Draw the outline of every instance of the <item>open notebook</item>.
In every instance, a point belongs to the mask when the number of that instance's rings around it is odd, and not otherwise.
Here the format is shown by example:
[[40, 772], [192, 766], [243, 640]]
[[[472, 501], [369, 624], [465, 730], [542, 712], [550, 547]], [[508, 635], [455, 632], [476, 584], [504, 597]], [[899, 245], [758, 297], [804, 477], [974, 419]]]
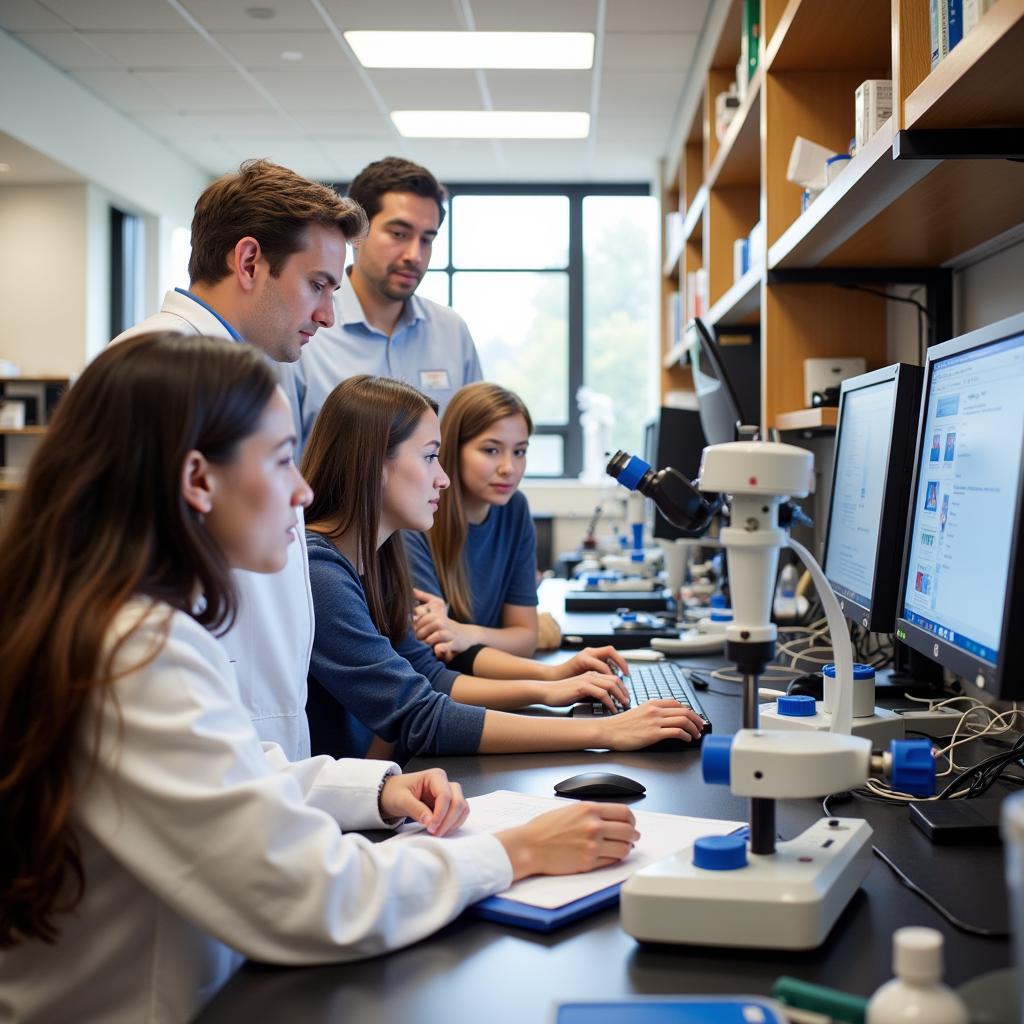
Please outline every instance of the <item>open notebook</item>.
[[[617, 902], [621, 884], [636, 871], [689, 846], [699, 837], [732, 833], [745, 826], [744, 822], [702, 818], [633, 810], [641, 837], [630, 856], [621, 862], [587, 873], [562, 876], [538, 876], [520, 880], [499, 895], [484, 900], [470, 908], [470, 912], [489, 919], [542, 931], [548, 931]], [[497, 791], [469, 799], [470, 816], [456, 835], [492, 833], [523, 824], [538, 815], [573, 802], [562, 798], [541, 797], [508, 791]], [[397, 842], [423, 831], [420, 825], [408, 825], [388, 842]]]

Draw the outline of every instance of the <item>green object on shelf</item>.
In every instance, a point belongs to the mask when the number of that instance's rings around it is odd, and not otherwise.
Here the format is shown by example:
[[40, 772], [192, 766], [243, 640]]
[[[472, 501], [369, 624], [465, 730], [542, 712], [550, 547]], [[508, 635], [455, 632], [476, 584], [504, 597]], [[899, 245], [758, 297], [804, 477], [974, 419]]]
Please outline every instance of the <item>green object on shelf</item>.
[[777, 978], [772, 990], [772, 997], [795, 1008], [813, 1011], [827, 1015], [835, 1021], [840, 1021], [846, 1024], [865, 1024], [868, 999], [827, 987], [809, 983], [787, 976]]
[[752, 80], [757, 70], [759, 62], [760, 10], [760, 0], [744, 0], [741, 49], [744, 60], [746, 79], [748, 83]]

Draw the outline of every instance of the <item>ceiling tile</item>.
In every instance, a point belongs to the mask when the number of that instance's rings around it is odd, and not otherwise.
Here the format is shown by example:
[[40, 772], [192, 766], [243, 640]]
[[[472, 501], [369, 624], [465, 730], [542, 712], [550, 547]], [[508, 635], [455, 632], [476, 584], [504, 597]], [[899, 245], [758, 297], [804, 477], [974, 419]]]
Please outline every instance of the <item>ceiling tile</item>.
[[[323, 22], [308, 0], [182, 0], [182, 4], [196, 20], [212, 33], [228, 32], [237, 33], [247, 32], [274, 34], [285, 32], [313, 31], [323, 29]], [[270, 19], [254, 18], [245, 12], [251, 7], [268, 7], [276, 13]]]
[[616, 33], [607, 33], [605, 39], [602, 66], [605, 70], [683, 71], [692, 64], [698, 38], [696, 33]]
[[103, 52], [109, 54], [125, 67], [147, 69], [198, 68], [224, 68], [230, 66], [223, 56], [194, 31], [174, 32], [131, 33], [87, 33], [85, 38]]
[[482, 109], [482, 99], [475, 72], [468, 70], [433, 70], [427, 71], [379, 69], [367, 71], [373, 84], [391, 109]]
[[[240, 63], [247, 68], [282, 70], [295, 69], [352, 69], [351, 61], [332, 35], [321, 26], [320, 31], [292, 33], [217, 33], [214, 38]], [[281, 54], [288, 51], [298, 52], [303, 55], [302, 59], [293, 61], [282, 58]]]
[[221, 111], [187, 115], [147, 113], [138, 114], [135, 118], [161, 137], [171, 139], [229, 139], [233, 138], [300, 139], [303, 133], [288, 118], [274, 113], [260, 114], [249, 112], [227, 112]]
[[686, 76], [681, 73], [654, 72], [650, 73], [630, 72], [604, 72], [601, 79], [600, 112], [604, 114], [631, 116], [638, 112], [646, 114], [674, 114], [685, 84]]
[[171, 142], [172, 148], [181, 153], [212, 176], [217, 176], [237, 169], [240, 162], [223, 142], [203, 139], [184, 139]]
[[606, 19], [606, 32], [700, 32], [704, 24], [709, 7], [709, 0], [644, 0], [640, 3], [630, 0], [608, 0]]
[[69, 28], [68, 24], [34, 0], [4, 0], [0, 7], [0, 28], [11, 33], [23, 32], [65, 30]]
[[377, 139], [361, 139], [345, 140], [323, 139], [318, 142], [319, 149], [326, 154], [332, 168], [330, 179], [338, 181], [350, 181], [368, 164], [385, 157], [406, 155], [413, 159], [416, 159], [401, 148], [396, 139], [382, 136]]
[[291, 112], [292, 118], [309, 136], [316, 139], [329, 138], [336, 140], [340, 138], [376, 138], [383, 135], [394, 136], [390, 120], [385, 115], [377, 113], [335, 110], [331, 112], [304, 112], [296, 110]]
[[155, 111], [168, 111], [172, 109], [172, 105], [149, 85], [141, 79], [138, 73], [126, 70], [82, 70], [75, 73], [74, 78], [111, 105], [125, 113], [133, 113]]
[[45, 59], [65, 70], [117, 68], [121, 66], [116, 59], [93, 43], [88, 36], [72, 31], [20, 33], [17, 38]]
[[54, 13], [81, 31], [116, 32], [181, 31], [187, 26], [184, 20], [169, 4], [152, 0], [134, 0], [130, 3], [123, 0], [46, 0], [46, 6]]
[[515, 0], [511, 3], [507, 0], [467, 0], [473, 16], [476, 29], [494, 31], [510, 30], [521, 31], [597, 31], [597, 0]]
[[342, 32], [354, 29], [452, 30], [464, 28], [456, 13], [456, 4], [448, 0], [376, 0], [372, 3], [365, 3], [354, 0], [323, 0], [323, 5], [336, 25]]
[[271, 110], [267, 100], [236, 71], [155, 71], [138, 71], [139, 77], [165, 99], [178, 111], [205, 111], [209, 110], [248, 111]]
[[359, 75], [352, 71], [314, 71], [310, 70], [272, 71], [255, 70], [251, 73], [253, 78], [265, 88], [284, 109], [297, 112], [345, 110], [370, 112], [376, 109]]
[[621, 116], [602, 114], [598, 119], [594, 133], [599, 143], [648, 142], [655, 143], [657, 148], [661, 148], [668, 137], [672, 126], [670, 116], [647, 115], [638, 112], [632, 116]]
[[539, 71], [487, 70], [486, 81], [496, 110], [589, 110], [593, 75], [591, 71]]

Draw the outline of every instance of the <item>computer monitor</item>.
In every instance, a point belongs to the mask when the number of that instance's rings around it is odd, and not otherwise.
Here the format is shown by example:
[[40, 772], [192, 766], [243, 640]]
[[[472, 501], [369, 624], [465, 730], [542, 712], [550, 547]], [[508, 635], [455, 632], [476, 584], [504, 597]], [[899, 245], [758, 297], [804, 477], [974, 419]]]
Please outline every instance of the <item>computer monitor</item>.
[[1024, 535], [1021, 530], [1024, 495], [1024, 317], [1024, 313], [930, 348], [928, 353], [900, 591], [897, 637], [932, 658], [982, 692], [1006, 700], [1024, 697]]
[[896, 364], [845, 380], [841, 386], [831, 493], [823, 559], [825, 573], [847, 618], [873, 632], [891, 633], [895, 626], [902, 551], [919, 413], [923, 368], [904, 364]]
[[[657, 470], [670, 465], [692, 482], [698, 475], [703, 450], [706, 444], [698, 410], [669, 407], [661, 407], [657, 417], [646, 425], [644, 460]], [[686, 536], [684, 532], [669, 522], [655, 506], [653, 536], [666, 541]]]
[[709, 444], [727, 443], [737, 439], [739, 425], [753, 422], [745, 417], [737, 391], [730, 378], [721, 351], [701, 318], [694, 318], [687, 327], [689, 335], [688, 350], [703, 432]]

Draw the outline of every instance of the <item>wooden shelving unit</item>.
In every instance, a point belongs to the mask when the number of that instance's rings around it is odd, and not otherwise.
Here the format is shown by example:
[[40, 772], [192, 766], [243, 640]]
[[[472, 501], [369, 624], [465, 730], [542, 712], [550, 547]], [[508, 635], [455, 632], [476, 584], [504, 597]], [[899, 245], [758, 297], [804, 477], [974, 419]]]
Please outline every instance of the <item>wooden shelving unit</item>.
[[18, 476], [41, 437], [46, 434], [52, 413], [69, 382], [67, 377], [53, 376], [17, 377], [0, 377], [0, 403], [7, 399], [24, 401], [31, 412], [32, 417], [38, 421], [19, 428], [0, 427], [0, 496], [19, 492], [23, 486], [20, 480], [10, 478]]
[[[970, 157], [969, 136], [960, 130], [955, 154], [929, 150], [926, 158], [906, 156], [914, 132], [1024, 125], [1024, 0], [998, 0], [977, 25], [934, 70], [930, 66], [928, 4], [921, 0], [760, 0], [760, 66], [734, 119], [720, 142], [712, 131], [715, 97], [729, 88], [739, 54], [743, 0], [733, 0], [705, 76], [702, 104], [683, 146], [672, 179], [687, 212], [675, 280], [685, 287], [686, 273], [699, 265], [707, 270], [710, 307], [705, 320], [719, 330], [758, 327], [761, 347], [761, 416], [763, 428], [820, 431], [834, 426], [834, 409], [803, 410], [803, 359], [824, 356], [863, 356], [870, 370], [887, 360], [886, 304], [875, 296], [835, 286], [862, 272], [890, 274], [889, 283], [899, 283], [901, 273], [929, 274], [1024, 224], [1024, 162]], [[845, 153], [854, 133], [854, 93], [861, 81], [878, 78], [893, 80], [894, 114], [804, 212], [799, 188], [785, 179], [789, 155], [797, 135]], [[732, 248], [759, 219], [763, 221], [767, 252], [763, 265], [733, 279]], [[695, 147], [698, 134], [704, 145], [700, 161]], [[702, 166], [703, 179], [694, 182], [694, 167]], [[679, 358], [666, 347], [666, 362]]]

